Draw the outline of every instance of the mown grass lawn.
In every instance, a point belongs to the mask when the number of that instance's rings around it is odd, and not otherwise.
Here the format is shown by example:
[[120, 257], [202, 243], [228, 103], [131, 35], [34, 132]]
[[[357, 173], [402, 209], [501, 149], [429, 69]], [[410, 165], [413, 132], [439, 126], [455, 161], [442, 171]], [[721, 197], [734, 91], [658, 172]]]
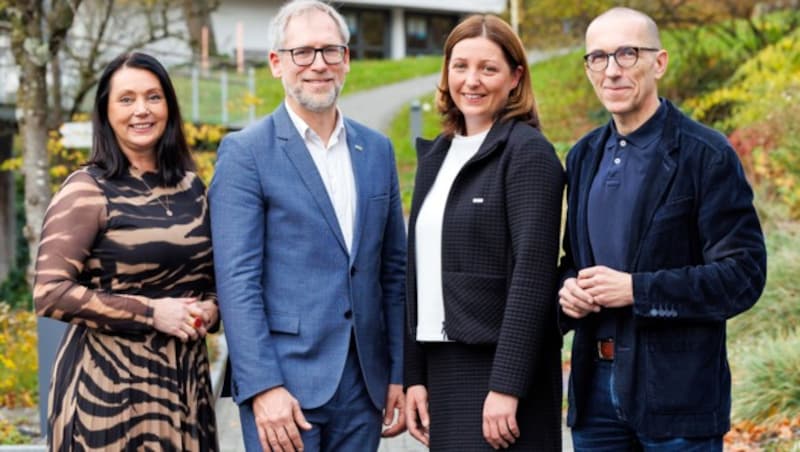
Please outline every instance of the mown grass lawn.
[[[239, 74], [234, 70], [226, 70], [226, 76], [228, 81], [227, 104], [229, 118], [228, 124], [242, 125], [247, 123], [250, 106], [255, 106], [256, 117], [260, 117], [273, 111], [283, 99], [284, 91], [280, 80], [273, 77], [268, 66], [263, 66], [255, 69], [254, 76], [255, 93], [249, 91], [247, 74]], [[437, 56], [408, 57], [400, 60], [355, 60], [350, 63], [350, 71], [347, 75], [343, 91], [344, 95], [437, 72], [440, 68], [441, 58]], [[199, 122], [217, 124], [222, 123], [222, 70], [213, 70], [199, 78], [198, 86], [199, 98]], [[173, 68], [170, 73], [179, 98], [184, 119], [193, 121], [192, 110], [192, 84], [190, 71], [185, 68]]]

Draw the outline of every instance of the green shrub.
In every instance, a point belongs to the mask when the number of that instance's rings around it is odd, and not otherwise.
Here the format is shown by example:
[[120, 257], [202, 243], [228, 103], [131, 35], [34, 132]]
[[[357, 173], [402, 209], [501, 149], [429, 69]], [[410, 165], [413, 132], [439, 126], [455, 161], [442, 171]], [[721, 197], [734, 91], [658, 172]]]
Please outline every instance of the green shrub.
[[800, 228], [790, 223], [782, 222], [769, 227], [766, 237], [768, 248], [768, 261], [767, 284], [760, 299], [753, 308], [728, 322], [728, 332], [731, 343], [750, 341], [754, 337], [784, 335], [795, 329], [800, 315], [800, 304], [796, 301], [800, 299], [800, 280], [797, 276], [800, 272]]
[[32, 406], [37, 403], [38, 393], [36, 317], [33, 313], [27, 310], [12, 310], [8, 304], [0, 301], [0, 406], [13, 408], [19, 406]]
[[772, 337], [766, 337], [751, 344], [741, 344], [732, 356], [732, 367], [734, 374], [733, 397], [733, 419], [738, 420], [746, 419], [756, 422], [764, 422], [785, 418], [789, 415], [800, 413], [800, 329], [796, 329], [789, 333]]
[[14, 424], [4, 419], [0, 419], [0, 445], [13, 445], [26, 444], [30, 443], [31, 438], [21, 433]]

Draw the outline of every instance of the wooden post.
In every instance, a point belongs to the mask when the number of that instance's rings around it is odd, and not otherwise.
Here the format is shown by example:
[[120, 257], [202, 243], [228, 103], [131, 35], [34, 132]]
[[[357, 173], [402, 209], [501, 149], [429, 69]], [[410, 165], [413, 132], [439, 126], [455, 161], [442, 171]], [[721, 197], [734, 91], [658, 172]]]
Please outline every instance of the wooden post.
[[208, 46], [209, 33], [208, 26], [203, 25], [201, 32], [201, 68], [206, 75], [209, 69]]
[[238, 21], [236, 24], [236, 50], [237, 72], [240, 74], [244, 73], [244, 51], [243, 47], [244, 31], [242, 22]]
[[515, 34], [519, 35], [519, 0], [510, 0], [510, 6], [509, 4], [510, 12], [510, 16], [511, 26]]

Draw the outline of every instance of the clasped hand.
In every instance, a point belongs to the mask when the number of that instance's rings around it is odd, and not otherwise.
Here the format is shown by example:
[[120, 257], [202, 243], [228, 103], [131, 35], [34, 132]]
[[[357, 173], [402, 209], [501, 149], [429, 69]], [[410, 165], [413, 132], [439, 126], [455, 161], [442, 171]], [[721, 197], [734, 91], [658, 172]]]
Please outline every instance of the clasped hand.
[[633, 304], [632, 274], [615, 270], [605, 266], [592, 266], [579, 271], [577, 278], [569, 278], [565, 280], [563, 285], [559, 292], [559, 303], [564, 313], [573, 318], [580, 319], [591, 313], [599, 312], [603, 308], [617, 308]]
[[216, 323], [218, 319], [218, 306], [211, 300], [201, 301], [195, 298], [167, 298], [153, 300], [151, 304], [153, 308], [153, 325], [156, 330], [175, 337], [184, 342], [196, 340], [205, 336], [208, 328]]

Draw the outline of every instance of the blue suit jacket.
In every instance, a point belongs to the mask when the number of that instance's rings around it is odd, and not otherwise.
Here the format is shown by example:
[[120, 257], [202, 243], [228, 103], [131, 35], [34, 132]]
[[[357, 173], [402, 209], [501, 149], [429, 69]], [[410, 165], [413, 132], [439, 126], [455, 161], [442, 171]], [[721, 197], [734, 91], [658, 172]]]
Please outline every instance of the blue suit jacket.
[[306, 409], [319, 407], [333, 397], [343, 370], [353, 329], [364, 378], [374, 406], [383, 408], [388, 383], [402, 383], [402, 349], [405, 259], [405, 232], [392, 144], [386, 137], [348, 119], [344, 120], [357, 194], [352, 252], [348, 253], [331, 202], [310, 154], [288, 115], [285, 105], [281, 105], [273, 114], [239, 132], [228, 134], [220, 145], [215, 172], [209, 191], [218, 297], [232, 368], [232, 394], [236, 403], [243, 404], [262, 391], [283, 384]]

